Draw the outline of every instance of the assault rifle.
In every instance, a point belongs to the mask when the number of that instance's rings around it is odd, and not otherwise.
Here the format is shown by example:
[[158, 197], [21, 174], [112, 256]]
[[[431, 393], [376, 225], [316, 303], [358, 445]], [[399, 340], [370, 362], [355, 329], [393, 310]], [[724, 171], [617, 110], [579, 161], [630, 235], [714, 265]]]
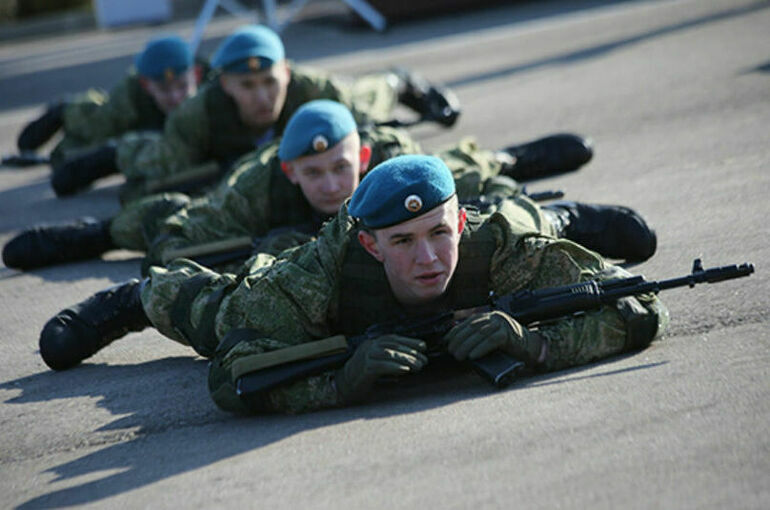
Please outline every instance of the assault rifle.
[[17, 167], [24, 167], [45, 164], [50, 164], [50, 159], [48, 156], [40, 155], [33, 152], [22, 152], [19, 154], [15, 154], [4, 156], [0, 159], [0, 166]]
[[[425, 340], [434, 354], [443, 350], [443, 336], [459, 322], [475, 313], [492, 310], [501, 310], [525, 326], [534, 327], [547, 321], [599, 308], [604, 305], [612, 304], [620, 298], [687, 286], [691, 287], [700, 283], [715, 283], [746, 276], [754, 272], [754, 266], [749, 263], [704, 269], [700, 259], [695, 259], [691, 273], [685, 276], [659, 281], [647, 281], [641, 276], [599, 281], [594, 280], [551, 288], [521, 291], [501, 296], [491, 296], [490, 303], [481, 307], [445, 312], [430, 316], [371, 326], [363, 335], [352, 337], [346, 340], [340, 336], [243, 358], [233, 363], [232, 372], [238, 394], [247, 397], [260, 394], [277, 386], [341, 367], [352, 355], [357, 347], [365, 340], [387, 334], [396, 334]], [[513, 381], [525, 364], [502, 352], [498, 351], [471, 362], [476, 371], [496, 387], [503, 388]], [[282, 354], [293, 349], [297, 352], [296, 356]]]
[[167, 250], [162, 255], [162, 263], [166, 265], [176, 258], [186, 258], [207, 267], [215, 267], [226, 263], [237, 262], [243, 262], [256, 253], [261, 242], [267, 239], [293, 232], [314, 235], [320, 227], [320, 222], [309, 222], [304, 224], [273, 228], [263, 236], [259, 237], [242, 236], [181, 248]]

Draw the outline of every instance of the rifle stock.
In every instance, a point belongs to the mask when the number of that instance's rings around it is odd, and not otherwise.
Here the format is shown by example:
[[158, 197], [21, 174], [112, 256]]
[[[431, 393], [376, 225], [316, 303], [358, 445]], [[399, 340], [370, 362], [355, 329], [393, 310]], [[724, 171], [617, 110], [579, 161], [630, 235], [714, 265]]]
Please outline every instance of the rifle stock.
[[241, 236], [184, 247], [165, 250], [162, 254], [161, 259], [164, 266], [176, 258], [187, 258], [207, 267], [215, 267], [222, 264], [233, 262], [243, 262], [256, 253], [261, 242], [267, 239], [290, 234], [294, 232], [310, 235], [315, 234], [320, 226], [317, 222], [313, 221], [307, 223], [277, 227], [270, 230], [263, 236], [252, 237], [248, 236]]
[[[346, 352], [307, 360], [299, 360], [243, 375], [236, 380], [236, 392], [243, 397], [264, 392], [281, 385], [306, 377], [341, 367], [353, 353], [359, 344], [369, 338], [391, 333], [423, 339], [435, 348], [440, 346], [440, 342], [430, 342], [430, 338], [442, 337], [462, 318], [479, 311], [494, 309], [501, 310], [526, 326], [534, 326], [541, 322], [599, 308], [625, 297], [687, 286], [691, 288], [700, 283], [716, 283], [749, 275], [754, 272], [754, 266], [749, 263], [711, 268], [704, 271], [700, 259], [695, 259], [692, 271], [689, 275], [662, 281], [646, 281], [642, 276], [638, 276], [602, 281], [595, 280], [551, 288], [522, 291], [492, 298], [491, 305], [470, 309], [446, 312], [431, 316], [371, 326], [365, 334], [348, 339], [348, 348]], [[477, 372], [498, 388], [506, 387], [524, 366], [523, 362], [498, 351], [471, 362]]]
[[145, 193], [149, 194], [169, 191], [192, 192], [196, 191], [200, 192], [201, 188], [213, 182], [222, 175], [222, 171], [218, 162], [208, 162], [174, 174], [149, 180], [145, 183]]
[[230, 260], [239, 258], [244, 252], [248, 252], [247, 256], [253, 251], [254, 245], [254, 241], [249, 235], [232, 238], [180, 248], [165, 250], [162, 256], [162, 262], [165, 265], [177, 258], [187, 258], [206, 266], [215, 265], [210, 262], [213, 257], [221, 258], [223, 255]]

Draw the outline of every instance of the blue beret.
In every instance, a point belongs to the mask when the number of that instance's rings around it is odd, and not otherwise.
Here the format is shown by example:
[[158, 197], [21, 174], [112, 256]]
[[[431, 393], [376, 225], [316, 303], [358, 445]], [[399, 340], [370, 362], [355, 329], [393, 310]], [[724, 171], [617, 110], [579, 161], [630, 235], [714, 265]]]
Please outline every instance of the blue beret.
[[329, 100], [315, 100], [304, 104], [291, 117], [284, 131], [280, 144], [278, 153], [281, 161], [291, 161], [303, 156], [321, 153], [334, 146], [357, 128], [356, 122], [348, 108], [337, 102]]
[[229, 73], [241, 73], [254, 72], [272, 67], [276, 62], [283, 60], [285, 56], [283, 43], [278, 35], [268, 27], [260, 25], [251, 25], [240, 28], [224, 40], [216, 51], [212, 61], [212, 68]]
[[138, 74], [154, 80], [166, 80], [182, 74], [193, 66], [193, 57], [188, 44], [178, 36], [166, 36], [150, 40], [144, 50], [136, 56], [135, 63]]
[[442, 160], [434, 156], [414, 155], [404, 155], [387, 160], [366, 174], [350, 200], [348, 210], [351, 215], [360, 219], [365, 227], [372, 228], [383, 228], [407, 221], [423, 214], [438, 206], [455, 194], [455, 185], [451, 171]]

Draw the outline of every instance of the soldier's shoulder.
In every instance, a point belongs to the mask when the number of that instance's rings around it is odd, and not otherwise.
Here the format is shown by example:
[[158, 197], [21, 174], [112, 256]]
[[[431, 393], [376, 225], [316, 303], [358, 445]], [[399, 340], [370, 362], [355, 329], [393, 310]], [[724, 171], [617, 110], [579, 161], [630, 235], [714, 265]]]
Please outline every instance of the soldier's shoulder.
[[233, 165], [233, 170], [229, 173], [228, 181], [231, 186], [237, 187], [268, 186], [275, 166], [279, 164], [277, 153], [277, 144], [272, 142], [267, 145], [255, 151], [253, 151], [243, 156]]
[[291, 81], [300, 82], [312, 82], [321, 79], [326, 79], [331, 75], [330, 73], [311, 66], [302, 65], [298, 65], [293, 62], [290, 62]]
[[168, 118], [170, 123], [181, 122], [191, 122], [197, 119], [206, 119], [207, 115], [206, 107], [206, 103], [209, 87], [205, 86], [193, 96], [186, 99], [176, 108], [169, 114]]
[[139, 86], [139, 80], [137, 74], [132, 70], [130, 70], [124, 74], [119, 81], [114, 84], [110, 90], [110, 95], [118, 93], [125, 93], [129, 90], [136, 86]]
[[134, 103], [137, 102], [138, 91], [140, 87], [138, 80], [135, 74], [129, 72], [120, 79], [109, 91], [108, 98], [108, 102], [114, 106], [126, 108], [135, 107]]

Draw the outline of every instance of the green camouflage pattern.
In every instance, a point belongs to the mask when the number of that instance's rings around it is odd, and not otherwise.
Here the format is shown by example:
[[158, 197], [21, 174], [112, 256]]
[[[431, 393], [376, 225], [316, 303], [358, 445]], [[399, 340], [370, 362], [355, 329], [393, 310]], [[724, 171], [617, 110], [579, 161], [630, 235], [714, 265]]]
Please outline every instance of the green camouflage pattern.
[[[237, 163], [232, 171], [216, 190], [167, 219], [161, 230], [161, 234], [150, 247], [147, 258], [152, 263], [160, 263], [163, 252], [172, 249], [196, 245], [241, 236], [262, 237], [271, 229], [288, 225], [280, 221], [288, 215], [280, 211], [275, 211], [276, 202], [284, 208], [307, 210], [307, 205], [301, 196], [294, 196], [295, 205], [287, 204], [286, 198], [273, 196], [278, 187], [273, 185], [273, 178], [284, 179], [280, 169], [280, 160], [277, 154], [280, 141], [276, 140]], [[384, 159], [401, 154], [419, 152], [419, 147], [404, 131], [383, 127], [362, 132], [362, 142], [372, 146], [372, 163], [376, 164]], [[295, 218], [291, 224], [307, 223], [312, 220], [309, 212], [308, 217]]]
[[[335, 219], [325, 225], [317, 240], [283, 253], [277, 259], [266, 254], [253, 258], [239, 276], [225, 275], [226, 292], [219, 293], [216, 307], [211, 306], [212, 287], [207, 283], [205, 296], [193, 295], [189, 302], [193, 326], [182, 336], [169, 311], [193, 276], [206, 270], [187, 260], [178, 260], [166, 269], [152, 268], [149, 282], [143, 290], [142, 301], [152, 323], [165, 335], [193, 346], [200, 352], [211, 352], [228, 331], [238, 328], [254, 328], [260, 332], [260, 338], [216, 349], [210, 372], [210, 391], [217, 404], [224, 409], [235, 412], [277, 411], [297, 413], [338, 405], [331, 372], [270, 391], [260, 402], [246, 406], [235, 394], [230, 372], [233, 361], [242, 357], [332, 336], [330, 320], [336, 311], [340, 272], [347, 244], [353, 240], [354, 224], [344, 207]], [[486, 219], [483, 228], [492, 229], [497, 247], [492, 258], [490, 276], [493, 290], [500, 294], [521, 290], [555, 286], [596, 278], [607, 279], [626, 272], [607, 263], [597, 254], [569, 241], [556, 239], [542, 234], [514, 215], [515, 207], [503, 206]], [[628, 332], [623, 319], [616, 307], [605, 307], [598, 311], [562, 320], [538, 329], [549, 341], [550, 349], [544, 369], [556, 369], [589, 362], [625, 351]], [[659, 323], [658, 333], [663, 331], [667, 317], [666, 310], [656, 296], [639, 296], [646, 312]], [[213, 324], [214, 336], [198, 334], [195, 324]]]
[[516, 195], [521, 192], [521, 186], [512, 179], [499, 175], [502, 169], [502, 164], [494, 151], [482, 149], [473, 137], [467, 137], [462, 139], [455, 145], [447, 147], [435, 154], [444, 161], [452, 172], [455, 182], [458, 198], [462, 201], [471, 200], [481, 195], [504, 198]]
[[117, 247], [131, 250], [146, 251], [150, 243], [156, 238], [163, 223], [167, 218], [190, 203], [191, 199], [186, 195], [179, 193], [165, 193], [149, 196], [131, 203], [123, 207], [116, 216], [111, 219], [109, 230], [111, 239]]
[[[165, 126], [162, 139], [152, 141], [134, 137], [125, 137], [118, 146], [118, 167], [128, 180], [146, 180], [157, 179], [181, 172], [188, 168], [210, 161], [213, 156], [209, 141], [213, 135], [210, 128], [216, 123], [223, 125], [238, 123], [238, 119], [212, 119], [206, 107], [206, 97], [213, 88], [209, 87], [203, 89], [194, 97], [184, 103], [169, 116]], [[306, 68], [292, 67], [292, 84], [279, 120], [275, 127], [279, 136], [288, 118], [303, 104], [313, 99], [329, 99], [338, 101], [348, 106], [360, 122], [388, 119], [397, 102], [397, 92], [384, 74], [366, 76], [349, 85], [328, 74]]]
[[141, 129], [147, 129], [149, 125], [155, 126], [158, 122], [159, 110], [148, 109], [145, 103], [150, 98], [141, 98], [137, 91], [139, 86], [137, 76], [130, 72], [107, 93], [94, 89], [67, 98], [63, 114], [63, 137], [54, 149], [51, 156], [53, 164], [75, 155], [80, 151], [119, 137], [129, 132]]
[[[161, 234], [150, 246], [147, 257], [148, 264], [159, 264], [165, 251], [243, 236], [261, 237], [270, 229], [286, 225], [276, 221], [277, 216], [273, 211], [274, 196], [271, 181], [275, 175], [280, 175], [280, 161], [277, 155], [279, 141], [274, 141], [255, 153], [243, 158], [217, 190], [168, 218], [161, 228]], [[497, 175], [500, 167], [493, 151], [481, 150], [471, 138], [437, 153], [452, 170], [461, 200], [476, 198], [482, 193], [492, 196], [515, 196], [520, 190], [518, 184], [509, 178]], [[380, 127], [362, 131], [362, 142], [372, 147], [372, 167], [387, 159], [398, 155], [420, 153], [420, 146], [404, 131], [385, 127]], [[542, 233], [553, 234], [549, 222], [542, 223], [539, 208], [526, 201], [519, 205], [530, 209], [527, 218], [538, 218], [539, 223], [533, 227]], [[270, 246], [264, 246], [264, 251], [275, 254], [280, 251], [271, 246], [287, 248], [286, 237], [294, 237], [288, 234], [283, 239], [275, 238]], [[309, 222], [311, 218], [298, 218], [294, 224]], [[305, 204], [297, 204], [297, 210]]]

